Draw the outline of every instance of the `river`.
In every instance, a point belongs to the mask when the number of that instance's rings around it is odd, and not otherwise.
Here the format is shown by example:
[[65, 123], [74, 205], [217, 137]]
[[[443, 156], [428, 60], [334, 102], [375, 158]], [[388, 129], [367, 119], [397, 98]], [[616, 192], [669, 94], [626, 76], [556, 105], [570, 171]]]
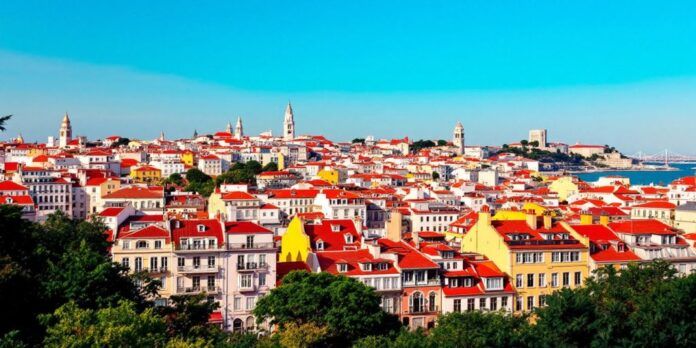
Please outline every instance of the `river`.
[[588, 182], [592, 182], [597, 181], [600, 177], [613, 175], [616, 176], [628, 177], [633, 185], [650, 185], [651, 183], [657, 185], [666, 185], [674, 180], [682, 177], [695, 175], [696, 170], [692, 168], [696, 167], [696, 163], [692, 163], [690, 164], [670, 164], [670, 166], [679, 169], [675, 171], [603, 171], [579, 174], [575, 174], [581, 179]]

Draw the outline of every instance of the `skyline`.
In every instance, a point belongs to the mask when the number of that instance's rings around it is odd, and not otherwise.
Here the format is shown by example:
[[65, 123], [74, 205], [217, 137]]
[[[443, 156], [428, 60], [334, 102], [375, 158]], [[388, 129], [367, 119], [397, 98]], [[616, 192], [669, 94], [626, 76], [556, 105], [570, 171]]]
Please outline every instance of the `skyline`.
[[[284, 104], [290, 99], [295, 107], [298, 134], [320, 134], [339, 141], [372, 135], [378, 138], [449, 139], [455, 122], [463, 122], [469, 144], [498, 145], [526, 138], [528, 129], [547, 128], [552, 141], [610, 144], [629, 154], [640, 150], [651, 153], [667, 149], [686, 154], [696, 153], [690, 138], [696, 130], [692, 117], [696, 112], [696, 46], [688, 42], [696, 33], [696, 25], [688, 17], [690, 3], [654, 6], [648, 2], [593, 3], [556, 6], [540, 1], [534, 9], [511, 4], [508, 12], [491, 5], [443, 2], [428, 6], [355, 3], [336, 6], [319, 4], [312, 9], [271, 2], [252, 7], [248, 4], [220, 4], [194, 9], [176, 4], [167, 7], [157, 2], [135, 7], [25, 3], [0, 5], [0, 113], [14, 115], [2, 140], [21, 134], [29, 141], [42, 141], [56, 133], [59, 119], [66, 110], [74, 120], [77, 133], [95, 139], [113, 134], [154, 139], [163, 129], [169, 137], [189, 137], [195, 127], [200, 132], [213, 132], [242, 115], [249, 135], [270, 129], [279, 134]], [[366, 11], [385, 16], [366, 16]]]

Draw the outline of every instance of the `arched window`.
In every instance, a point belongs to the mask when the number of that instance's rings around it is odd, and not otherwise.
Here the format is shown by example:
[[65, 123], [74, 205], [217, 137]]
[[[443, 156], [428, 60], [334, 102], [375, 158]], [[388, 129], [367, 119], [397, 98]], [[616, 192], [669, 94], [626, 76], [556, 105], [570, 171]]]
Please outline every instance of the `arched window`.
[[239, 332], [243, 331], [244, 327], [243, 321], [241, 319], [237, 318], [233, 320], [233, 329], [232, 327], [233, 332]]
[[419, 292], [414, 292], [409, 298], [409, 312], [412, 313], [419, 313], [423, 312], [424, 306], [424, 301], [423, 294]]
[[254, 329], [254, 317], [251, 316], [246, 319], [246, 331], [253, 331]]
[[428, 301], [429, 311], [433, 312], [436, 311], [436, 296], [435, 292], [430, 292]]
[[148, 248], [148, 243], [145, 241], [137, 241], [136, 244], [136, 248], [139, 249], [143, 249]]

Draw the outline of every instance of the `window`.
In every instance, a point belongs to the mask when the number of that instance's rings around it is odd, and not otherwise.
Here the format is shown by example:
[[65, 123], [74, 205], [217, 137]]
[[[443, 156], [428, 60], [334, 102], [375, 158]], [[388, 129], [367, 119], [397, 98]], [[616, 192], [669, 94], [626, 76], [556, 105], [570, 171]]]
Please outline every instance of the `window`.
[[502, 297], [501, 298], [501, 308], [503, 309], [507, 309], [508, 305], [508, 297], [504, 296]]
[[158, 269], [158, 258], [156, 257], [151, 257], [150, 260], [150, 264], [149, 266], [152, 271], [153, 269], [153, 271]]
[[425, 282], [425, 271], [416, 271], [416, 282], [420, 283]]
[[206, 228], [205, 229], [205, 225], [201, 224], [200, 224], [198, 225], [197, 226], [197, 231], [200, 232], [204, 232]]
[[434, 292], [430, 292], [428, 301], [429, 309], [432, 313], [433, 312], [437, 310], [436, 294]]
[[486, 308], [486, 298], [480, 298], [479, 301], [479, 309], [481, 310], [485, 310]]
[[491, 299], [490, 297], [490, 310], [492, 311], [496, 311], [497, 309], [497, 299], [496, 297], [492, 297]]
[[554, 287], [558, 287], [558, 274], [556, 273], [552, 273], [551, 276], [551, 286]]
[[214, 267], [216, 262], [215, 260], [215, 256], [208, 256], [207, 261], [208, 266], [210, 267]]
[[538, 286], [541, 287], [546, 287], [546, 283], [545, 274], [543, 273], [539, 273], [538, 276]]
[[518, 288], [522, 288], [523, 286], [523, 275], [521, 274], [517, 274], [516, 277], [516, 287]]
[[566, 251], [562, 252], [553, 252], [552, 255], [552, 262], [556, 263], [563, 262], [576, 262], [580, 261], [580, 252], [578, 251]]
[[168, 268], [168, 257], [161, 257], [161, 269], [166, 271]]
[[320, 240], [316, 242], [316, 249], [319, 250], [324, 250], [324, 242]]
[[242, 288], [250, 288], [252, 285], [252, 275], [250, 274], [243, 274], [239, 275], [239, 286]]
[[178, 267], [184, 267], [185, 265], [185, 258], [181, 257], [178, 257], [177, 262]]
[[577, 286], [581, 285], [582, 279], [582, 273], [580, 272], [575, 272], [574, 275], [574, 285]]
[[475, 303], [474, 299], [467, 299], [467, 311], [473, 311], [475, 308]]
[[237, 297], [239, 296], [235, 297], [234, 296], [233, 305], [234, 310], [240, 310], [241, 308], [241, 297]]
[[246, 309], [249, 310], [253, 310], [255, 306], [255, 302], [256, 298], [252, 296], [246, 298]]
[[503, 288], [503, 279], [499, 277], [494, 277], [496, 278], [486, 278], [486, 289], [489, 290], [498, 290]]
[[121, 263], [125, 268], [129, 268], [129, 259], [128, 257], [124, 257], [123, 259], [122, 257]]
[[541, 307], [545, 306], [545, 299], [546, 295], [539, 295], [539, 300], [538, 298], [539, 304], [540, 308]]
[[142, 269], [142, 258], [140, 257], [136, 257], [135, 260], [135, 272], [140, 272]]
[[341, 273], [347, 272], [348, 268], [348, 265], [344, 263], [340, 263], [339, 265], [338, 263], [338, 268]]
[[148, 243], [145, 241], [137, 241], [136, 244], [136, 249], [143, 249], [148, 248]]
[[157, 249], [161, 249], [162, 247], [162, 241], [158, 240], [154, 242], [154, 248]]
[[200, 289], [200, 276], [196, 276], [192, 277], [192, 285], [194, 289]]
[[532, 310], [534, 307], [534, 296], [528, 296], [527, 299], [527, 310]]
[[424, 308], [424, 299], [422, 293], [418, 292], [414, 292], [409, 298], [409, 312], [412, 313], [419, 313], [423, 312]]
[[199, 268], [200, 266], [200, 258], [199, 256], [195, 256], [194, 258], [193, 256], [193, 264], [194, 268]]
[[461, 307], [461, 299], [455, 299], [453, 302], [453, 307], [454, 312], [461, 312], [462, 308]]
[[249, 248], [253, 248], [254, 244], [254, 236], [252, 235], [250, 236], [246, 236], [246, 247]]
[[264, 273], [260, 273], [259, 276], [259, 286], [266, 286], [266, 274]]
[[517, 296], [519, 297], [516, 297], [516, 302], [515, 306], [516, 306], [515, 310], [517, 311], [521, 311], [523, 308], [522, 306], [523, 300], [521, 296]]
[[570, 285], [570, 278], [569, 280], [570, 273], [568, 272], [564, 272], [562, 275], [562, 285], [565, 287]]
[[527, 275], [527, 287], [534, 287], [534, 274], [532, 273], [528, 274]]

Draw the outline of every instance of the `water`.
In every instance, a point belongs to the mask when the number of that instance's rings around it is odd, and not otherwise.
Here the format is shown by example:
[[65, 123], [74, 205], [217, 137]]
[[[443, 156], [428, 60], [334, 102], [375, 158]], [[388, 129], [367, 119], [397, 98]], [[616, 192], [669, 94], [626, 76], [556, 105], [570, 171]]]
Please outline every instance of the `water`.
[[690, 164], [670, 164], [670, 166], [679, 169], [676, 171], [605, 171], [588, 173], [576, 174], [580, 179], [589, 182], [597, 181], [600, 177], [613, 175], [616, 176], [628, 177], [633, 185], [650, 185], [651, 183], [657, 185], [667, 185], [674, 180], [682, 177], [695, 175], [696, 170], [691, 168], [696, 167], [696, 163], [692, 163]]

